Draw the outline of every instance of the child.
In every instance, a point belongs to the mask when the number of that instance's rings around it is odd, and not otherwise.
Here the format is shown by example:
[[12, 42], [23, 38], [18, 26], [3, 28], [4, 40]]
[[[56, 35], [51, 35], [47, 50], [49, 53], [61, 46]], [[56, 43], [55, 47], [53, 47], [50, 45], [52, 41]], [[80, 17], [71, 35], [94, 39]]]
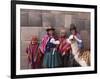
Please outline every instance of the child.
[[70, 51], [71, 47], [70, 44], [65, 40], [67, 39], [66, 34], [66, 30], [65, 29], [61, 29], [60, 32], [60, 37], [59, 38], [60, 44], [58, 49], [61, 54], [62, 54], [63, 62], [63, 66], [66, 67], [70, 67], [71, 66], [70, 59]]
[[44, 48], [43, 51], [44, 49], [44, 54], [43, 63], [43, 67], [46, 68], [51, 68], [60, 67], [62, 63], [61, 62], [61, 58], [59, 53], [57, 52], [56, 47], [58, 44], [59, 46], [59, 41], [56, 41], [54, 35], [54, 33], [55, 29], [51, 27], [48, 27], [47, 31], [46, 29], [47, 33], [47, 34], [43, 39], [41, 44], [46, 44], [44, 45], [40, 45], [45, 47], [42, 48]]
[[38, 38], [35, 36], [33, 36], [31, 41], [29, 45], [26, 50], [26, 51], [28, 58], [28, 62], [31, 66], [32, 69], [39, 68], [40, 63], [38, 59], [39, 55], [39, 50], [38, 46], [39, 48]]
[[78, 44], [78, 46], [81, 50], [83, 47], [83, 43], [80, 35], [77, 31], [75, 24], [71, 24], [70, 27], [70, 31], [71, 33], [70, 38], [72, 35], [77, 42]]
[[[70, 26], [70, 30], [71, 34], [69, 37], [69, 39], [72, 39], [77, 41], [78, 46], [78, 50], [76, 53], [72, 51], [73, 55], [76, 56], [78, 55], [75, 55], [79, 53], [78, 52], [80, 52], [82, 50], [83, 46], [83, 42], [82, 42], [80, 34], [78, 33], [76, 28], [75, 24], [71, 24]], [[73, 66], [80, 66], [74, 59], [73, 61]], [[70, 41], [69, 42], [70, 44]], [[75, 51], [76, 51], [76, 50], [75, 49]]]

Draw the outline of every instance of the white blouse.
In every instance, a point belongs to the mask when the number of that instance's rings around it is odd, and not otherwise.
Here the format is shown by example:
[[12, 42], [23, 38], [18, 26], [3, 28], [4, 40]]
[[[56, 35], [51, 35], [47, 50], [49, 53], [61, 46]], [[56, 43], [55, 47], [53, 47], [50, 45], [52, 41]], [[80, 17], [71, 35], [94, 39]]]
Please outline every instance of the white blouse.
[[50, 42], [54, 44], [60, 44], [60, 41], [58, 40], [53, 39], [55, 38], [51, 38]]

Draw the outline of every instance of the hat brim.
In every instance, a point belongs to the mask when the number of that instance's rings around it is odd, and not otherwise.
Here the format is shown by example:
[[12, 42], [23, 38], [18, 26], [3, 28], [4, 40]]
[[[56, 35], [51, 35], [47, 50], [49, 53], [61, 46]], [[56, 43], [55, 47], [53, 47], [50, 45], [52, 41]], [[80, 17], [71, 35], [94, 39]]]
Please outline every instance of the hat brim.
[[53, 28], [49, 28], [51, 29], [46, 29], [46, 31], [50, 31], [51, 30], [55, 31], [55, 29]]

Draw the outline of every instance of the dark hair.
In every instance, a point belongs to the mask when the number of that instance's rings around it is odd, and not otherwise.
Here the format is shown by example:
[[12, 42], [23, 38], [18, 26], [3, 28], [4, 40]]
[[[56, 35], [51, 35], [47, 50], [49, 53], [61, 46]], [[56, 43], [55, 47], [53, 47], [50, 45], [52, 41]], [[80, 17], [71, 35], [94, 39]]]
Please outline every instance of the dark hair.
[[46, 30], [47, 32], [51, 30], [54, 31], [56, 30], [54, 29], [48, 29]]
[[76, 25], [74, 24], [70, 24], [70, 31], [75, 30], [76, 32]]
[[50, 27], [46, 29], [47, 32], [51, 30], [54, 31], [56, 30], [52, 27]]

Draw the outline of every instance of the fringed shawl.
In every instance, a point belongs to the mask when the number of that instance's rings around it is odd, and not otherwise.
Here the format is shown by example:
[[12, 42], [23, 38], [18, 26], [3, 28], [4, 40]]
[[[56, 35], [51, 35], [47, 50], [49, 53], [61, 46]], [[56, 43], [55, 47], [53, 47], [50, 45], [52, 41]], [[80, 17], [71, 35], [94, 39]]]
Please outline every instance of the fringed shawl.
[[40, 47], [41, 52], [44, 54], [46, 46], [46, 45], [50, 37], [47, 35], [45, 35], [42, 39], [41, 43], [39, 49]]
[[68, 43], [65, 37], [63, 38], [61, 37], [59, 38], [60, 44], [58, 49], [60, 53], [64, 53], [63, 52], [67, 53], [71, 48], [70, 44]]

